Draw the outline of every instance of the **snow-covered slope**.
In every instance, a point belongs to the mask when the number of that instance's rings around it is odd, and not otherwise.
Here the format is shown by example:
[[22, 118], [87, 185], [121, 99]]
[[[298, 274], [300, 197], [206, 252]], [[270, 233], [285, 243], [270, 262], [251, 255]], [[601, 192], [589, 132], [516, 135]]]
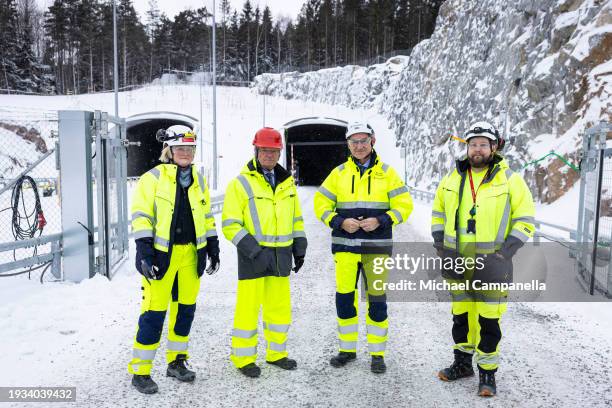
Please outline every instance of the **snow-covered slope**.
[[[600, 120], [612, 121], [612, 2], [593, 0], [543, 0], [483, 1], [449, 0], [441, 7], [434, 34], [414, 48], [410, 57], [395, 57], [385, 63], [369, 67], [349, 66], [301, 74], [265, 74], [256, 78], [256, 89], [261, 93], [377, 110], [387, 116], [399, 143], [407, 145], [411, 182], [430, 190], [450, 166], [453, 158], [463, 154], [463, 145], [450, 139], [450, 135], [460, 135], [473, 120], [486, 118], [497, 124], [510, 141], [505, 152], [515, 170], [553, 150], [576, 161], [581, 143], [581, 131]], [[544, 168], [537, 173], [532, 165], [526, 169], [526, 177], [541, 201], [552, 202], [568, 191], [578, 178], [578, 174], [564, 167], [560, 160], [550, 157], [539, 164]]]

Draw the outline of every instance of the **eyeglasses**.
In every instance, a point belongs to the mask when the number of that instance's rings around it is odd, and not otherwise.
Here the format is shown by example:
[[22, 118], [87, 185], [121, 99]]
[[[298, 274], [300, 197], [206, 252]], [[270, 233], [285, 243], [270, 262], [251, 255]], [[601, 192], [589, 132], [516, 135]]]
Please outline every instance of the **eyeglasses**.
[[195, 154], [196, 148], [195, 146], [174, 146], [176, 147], [172, 147], [173, 152], [181, 153], [186, 154]]
[[482, 150], [486, 149], [490, 149], [491, 147], [490, 143], [486, 143], [482, 142], [480, 143], [470, 142], [469, 144], [468, 142], [468, 147], [472, 149], [476, 149], [477, 148]]
[[348, 144], [352, 146], [362, 145], [366, 145], [370, 143], [371, 139], [371, 137], [367, 137], [363, 139], [348, 139]]
[[273, 154], [280, 153], [280, 149], [272, 149], [262, 148], [258, 148], [258, 150], [260, 153], [269, 154]]

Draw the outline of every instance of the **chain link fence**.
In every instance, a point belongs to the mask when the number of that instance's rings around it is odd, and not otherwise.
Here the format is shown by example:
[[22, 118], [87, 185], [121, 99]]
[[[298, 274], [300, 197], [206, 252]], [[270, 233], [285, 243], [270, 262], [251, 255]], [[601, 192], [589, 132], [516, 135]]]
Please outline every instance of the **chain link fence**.
[[[46, 270], [50, 264], [48, 258], [42, 257], [28, 260], [28, 258], [51, 253], [54, 243], [50, 242], [51, 236], [61, 233], [61, 206], [59, 192], [59, 172], [55, 152], [58, 128], [58, 117], [56, 111], [45, 111], [30, 109], [2, 107], [0, 111], [0, 140], [3, 146], [0, 152], [0, 276], [24, 274], [30, 275], [34, 270], [41, 269]], [[43, 242], [39, 241], [28, 247], [15, 248], [15, 242], [37, 238], [41, 238]], [[54, 269], [55, 274], [60, 269]]]

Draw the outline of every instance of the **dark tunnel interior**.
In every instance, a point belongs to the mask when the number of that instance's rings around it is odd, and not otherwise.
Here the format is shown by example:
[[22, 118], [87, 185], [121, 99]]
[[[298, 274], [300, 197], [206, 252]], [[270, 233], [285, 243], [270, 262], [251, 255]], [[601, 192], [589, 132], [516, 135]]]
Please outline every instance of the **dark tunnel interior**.
[[345, 137], [346, 127], [338, 125], [324, 124], [305, 124], [286, 129], [285, 133], [287, 146], [286, 151], [287, 166], [290, 170], [292, 166], [292, 155], [297, 171], [297, 181], [299, 185], [312, 185], [317, 186], [321, 184], [333, 168], [346, 161], [349, 153]]
[[128, 177], [138, 177], [156, 165], [160, 163], [158, 159], [162, 149], [162, 144], [156, 140], [155, 135], [158, 129], [163, 128], [167, 128], [173, 125], [184, 125], [192, 128], [192, 124], [187, 122], [173, 119], [159, 118], [161, 119], [146, 119], [129, 122], [127, 130], [127, 138], [132, 142], [141, 142], [140, 146], [131, 145], [128, 147], [127, 174]]

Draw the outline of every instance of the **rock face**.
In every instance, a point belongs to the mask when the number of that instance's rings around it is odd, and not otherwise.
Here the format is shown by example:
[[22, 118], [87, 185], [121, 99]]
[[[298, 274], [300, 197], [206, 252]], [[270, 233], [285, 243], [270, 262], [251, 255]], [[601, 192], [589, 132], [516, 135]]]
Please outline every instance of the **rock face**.
[[300, 74], [265, 74], [256, 78], [255, 87], [257, 92], [290, 98], [298, 98], [352, 107], [373, 108], [386, 116], [396, 133], [398, 145], [406, 146], [408, 161], [417, 164], [409, 169], [410, 184], [432, 190], [436, 183], [451, 167], [453, 159], [465, 153], [465, 147], [449, 135], [461, 135], [471, 122], [484, 119], [496, 124], [508, 142], [503, 153], [514, 170], [523, 171], [535, 196], [542, 202], [552, 202], [564, 194], [579, 178], [578, 174], [553, 155], [535, 164], [529, 164], [554, 151], [577, 165], [584, 130], [601, 120], [612, 121], [612, 2], [604, 0], [512, 0], [505, 2], [494, 0], [448, 0], [440, 9], [435, 31], [431, 38], [420, 43], [409, 57], [395, 57], [385, 63], [369, 67], [348, 66]]

